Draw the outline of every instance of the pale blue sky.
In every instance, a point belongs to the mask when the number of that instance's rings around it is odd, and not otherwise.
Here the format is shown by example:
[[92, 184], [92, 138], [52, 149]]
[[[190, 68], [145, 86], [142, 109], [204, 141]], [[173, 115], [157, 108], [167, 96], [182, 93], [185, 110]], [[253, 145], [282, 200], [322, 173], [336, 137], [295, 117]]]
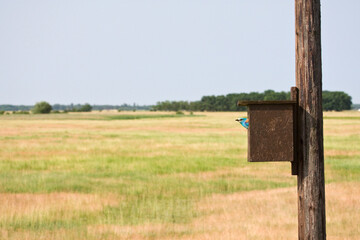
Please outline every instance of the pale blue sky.
[[[121, 104], [125, 103], [147, 105], [166, 100], [198, 100], [205, 95], [219, 95], [239, 92], [262, 91], [269, 89], [280, 91], [288, 91], [295, 83], [295, 65], [294, 0], [150, 0], [0, 0], [0, 104], [33, 104], [44, 99], [52, 104], [59, 103]], [[360, 103], [360, 59], [360, 0], [322, 0], [323, 90], [344, 91], [351, 95], [354, 103]]]

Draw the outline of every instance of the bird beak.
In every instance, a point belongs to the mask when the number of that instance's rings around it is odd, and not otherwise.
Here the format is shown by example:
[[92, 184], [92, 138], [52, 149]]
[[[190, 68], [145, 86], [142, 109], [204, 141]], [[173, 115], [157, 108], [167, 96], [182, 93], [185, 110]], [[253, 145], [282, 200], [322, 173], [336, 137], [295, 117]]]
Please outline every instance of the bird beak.
[[235, 119], [235, 121], [240, 121], [240, 119]]

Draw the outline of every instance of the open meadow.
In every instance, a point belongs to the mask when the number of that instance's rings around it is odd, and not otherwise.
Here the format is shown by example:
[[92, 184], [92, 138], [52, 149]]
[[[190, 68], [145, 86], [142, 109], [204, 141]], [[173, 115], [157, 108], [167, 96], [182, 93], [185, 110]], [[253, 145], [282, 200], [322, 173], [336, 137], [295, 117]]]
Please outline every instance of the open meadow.
[[[0, 239], [23, 240], [36, 240], [65, 239], [69, 240], [134, 239], [297, 239], [297, 212], [296, 177], [291, 175], [290, 163], [247, 163], [247, 130], [233, 120], [247, 113], [199, 113], [180, 115], [173, 113], [145, 112], [95, 112], [42, 115], [1, 115], [0, 121]], [[360, 239], [360, 112], [324, 112], [326, 204], [327, 239]]]

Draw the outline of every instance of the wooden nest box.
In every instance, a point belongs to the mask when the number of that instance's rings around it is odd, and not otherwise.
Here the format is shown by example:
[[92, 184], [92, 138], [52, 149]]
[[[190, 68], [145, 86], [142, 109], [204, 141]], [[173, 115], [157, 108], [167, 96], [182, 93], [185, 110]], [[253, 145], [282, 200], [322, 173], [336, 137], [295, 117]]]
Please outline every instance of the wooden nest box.
[[297, 100], [292, 101], [239, 101], [238, 106], [248, 106], [248, 117], [249, 121], [248, 136], [248, 162], [262, 162], [285, 161], [293, 162], [296, 160], [297, 114]]

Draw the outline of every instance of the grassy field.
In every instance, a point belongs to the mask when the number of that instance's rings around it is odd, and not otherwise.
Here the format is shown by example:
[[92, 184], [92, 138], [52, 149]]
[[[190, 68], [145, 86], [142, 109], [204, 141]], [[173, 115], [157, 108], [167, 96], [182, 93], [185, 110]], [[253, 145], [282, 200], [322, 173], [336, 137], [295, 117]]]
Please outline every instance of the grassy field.
[[[196, 113], [192, 116], [187, 113], [183, 116], [170, 113], [145, 113], [110, 112], [106, 113], [33, 115], [0, 115], [0, 239], [151, 239], [297, 239], [296, 177], [291, 176], [290, 163], [250, 163], [246, 161], [247, 143], [246, 130], [234, 121], [239, 113]], [[360, 112], [355, 112], [324, 113], [327, 231], [328, 239], [360, 239]]]

